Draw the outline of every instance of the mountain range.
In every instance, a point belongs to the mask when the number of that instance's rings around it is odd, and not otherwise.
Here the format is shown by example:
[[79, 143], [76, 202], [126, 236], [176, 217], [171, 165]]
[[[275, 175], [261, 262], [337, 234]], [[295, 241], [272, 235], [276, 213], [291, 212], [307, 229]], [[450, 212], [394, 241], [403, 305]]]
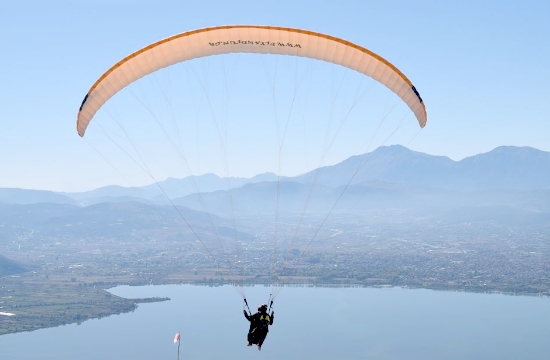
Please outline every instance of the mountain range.
[[[158, 211], [159, 206], [177, 207], [189, 212], [208, 213], [226, 218], [230, 213], [239, 216], [278, 212], [282, 214], [342, 212], [354, 212], [368, 210], [406, 209], [433, 216], [458, 209], [472, 214], [479, 213], [481, 208], [501, 213], [550, 214], [550, 153], [527, 147], [502, 146], [486, 153], [455, 161], [445, 156], [435, 156], [413, 151], [398, 145], [379, 148], [370, 153], [351, 157], [335, 165], [322, 167], [296, 177], [280, 177], [269, 172], [250, 178], [223, 178], [210, 174], [168, 180], [142, 187], [108, 186], [85, 192], [73, 193], [58, 193], [49, 191], [0, 188], [0, 224], [20, 213], [23, 205], [27, 214], [44, 212], [55, 215], [63, 208], [61, 217], [74, 217], [104, 204], [121, 203], [117, 211]], [[105, 211], [114, 211], [112, 206], [103, 205], [104, 209], [86, 215], [89, 220], [104, 215]], [[44, 221], [51, 217], [42, 215]]]

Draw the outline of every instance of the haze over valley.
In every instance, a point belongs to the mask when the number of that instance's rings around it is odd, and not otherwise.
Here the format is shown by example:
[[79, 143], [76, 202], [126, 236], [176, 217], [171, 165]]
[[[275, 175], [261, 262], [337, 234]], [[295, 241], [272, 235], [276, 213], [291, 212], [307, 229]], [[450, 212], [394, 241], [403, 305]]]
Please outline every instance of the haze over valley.
[[[113, 283], [223, 282], [238, 279], [251, 283], [272, 281], [273, 276], [283, 283], [302, 282], [354, 285], [387, 285], [461, 290], [540, 294], [548, 294], [550, 290], [550, 187], [550, 153], [530, 148], [504, 147], [457, 162], [445, 158], [414, 152], [400, 146], [390, 146], [293, 178], [279, 178], [273, 174], [262, 174], [250, 179], [223, 179], [211, 174], [183, 179], [171, 179], [141, 188], [106, 187], [83, 193], [62, 193], [17, 189], [0, 189], [0, 268], [5, 286], [15, 286], [18, 278], [62, 275], [79, 284], [92, 283], [95, 276], [110, 277]], [[348, 173], [360, 169], [354, 177]], [[164, 197], [158, 185], [169, 195]]]

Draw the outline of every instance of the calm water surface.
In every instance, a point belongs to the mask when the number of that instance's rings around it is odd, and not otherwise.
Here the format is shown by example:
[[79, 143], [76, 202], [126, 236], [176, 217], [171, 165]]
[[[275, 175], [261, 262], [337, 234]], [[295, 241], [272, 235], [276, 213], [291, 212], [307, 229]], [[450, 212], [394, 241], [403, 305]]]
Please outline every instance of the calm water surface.
[[[335, 288], [283, 288], [275, 302], [275, 320], [261, 352], [245, 345], [248, 323], [242, 314], [242, 299], [233, 286], [207, 287], [183, 285], [137, 287], [122, 286], [110, 290], [113, 294], [125, 297], [144, 297], [163, 296], [170, 297], [171, 301], [157, 303], [141, 304], [135, 312], [54, 328], [0, 336], [0, 360], [73, 360], [122, 359], [135, 360], [158, 359], [177, 359], [177, 346], [173, 344], [173, 335], [180, 330], [182, 335], [180, 359], [466, 359], [550, 359], [550, 298], [397, 289]], [[244, 289], [252, 309], [268, 299], [270, 288], [259, 286]]]

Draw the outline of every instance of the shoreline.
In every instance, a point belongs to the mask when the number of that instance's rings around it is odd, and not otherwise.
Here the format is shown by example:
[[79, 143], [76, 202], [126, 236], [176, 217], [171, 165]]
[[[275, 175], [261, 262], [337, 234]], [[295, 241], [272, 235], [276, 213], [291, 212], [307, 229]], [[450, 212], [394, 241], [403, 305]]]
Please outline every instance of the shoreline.
[[[214, 277], [206, 278], [201, 275], [175, 274], [160, 276], [154, 281], [125, 276], [103, 277], [95, 277], [93, 282], [81, 283], [72, 282], [59, 276], [49, 276], [46, 281], [36, 281], [35, 277], [25, 273], [15, 278], [1, 278], [2, 292], [0, 303], [0, 315], [13, 314], [9, 316], [0, 316], [0, 336], [10, 334], [67, 325], [124, 313], [134, 312], [141, 303], [168, 301], [171, 299], [164, 297], [138, 298], [133, 299], [123, 298], [109, 292], [109, 289], [119, 286], [173, 285], [216, 286], [236, 285], [240, 286], [273, 285], [269, 278], [241, 277], [236, 280], [229, 280], [222, 277]], [[462, 289], [450, 286], [416, 286], [381, 283], [375, 280], [368, 284], [351, 280], [334, 282], [325, 282], [313, 277], [292, 277], [278, 282], [281, 287], [367, 288], [395, 288], [474, 293], [495, 294], [510, 296], [524, 296], [549, 297], [550, 293], [518, 292], [509, 292], [492, 289], [476, 288]]]

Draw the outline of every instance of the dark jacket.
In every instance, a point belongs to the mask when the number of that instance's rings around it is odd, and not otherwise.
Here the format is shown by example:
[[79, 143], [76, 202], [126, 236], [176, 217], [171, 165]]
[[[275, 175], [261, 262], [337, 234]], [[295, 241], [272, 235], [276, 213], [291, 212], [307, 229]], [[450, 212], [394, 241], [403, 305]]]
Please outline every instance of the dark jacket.
[[273, 324], [274, 316], [273, 311], [271, 315], [266, 312], [262, 312], [258, 311], [258, 312], [252, 315], [248, 315], [248, 313], [244, 310], [243, 312], [245, 317], [250, 321], [251, 325], [251, 329], [257, 326], [265, 326], [267, 329], [267, 325], [271, 325]]

